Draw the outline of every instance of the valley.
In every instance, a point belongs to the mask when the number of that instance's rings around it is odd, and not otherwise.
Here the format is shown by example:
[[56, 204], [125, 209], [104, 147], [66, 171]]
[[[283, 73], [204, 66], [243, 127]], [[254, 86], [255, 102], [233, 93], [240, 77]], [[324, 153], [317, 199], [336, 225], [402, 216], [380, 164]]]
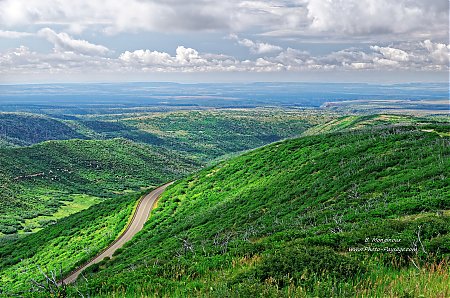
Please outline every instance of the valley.
[[95, 0], [66, 0], [50, 1], [0, 0], [0, 298], [433, 298], [450, 298], [450, 87], [449, 0], [420, 1], [338, 0], [217, 1]]
[[[448, 176], [450, 151], [448, 139], [450, 127], [444, 118], [438, 118], [390, 115], [346, 116], [325, 115], [321, 121], [318, 117], [310, 118], [309, 128], [298, 130], [299, 136], [205, 164], [205, 153], [188, 155], [185, 172], [174, 170], [162, 173], [160, 180], [153, 180], [153, 186], [168, 181], [170, 176], [178, 180], [164, 192], [151, 216], [141, 231], [112, 256], [84, 270], [82, 278], [64, 290], [67, 295], [76, 297], [78, 292], [95, 297], [134, 297], [152, 293], [158, 296], [177, 296], [184, 295], [210, 297], [263, 295], [267, 297], [293, 296], [351, 296], [402, 295], [406, 294], [432, 296], [446, 294], [448, 281], [450, 186]], [[28, 280], [43, 278], [39, 270], [60, 270], [65, 275], [94, 256], [116, 238], [125, 227], [139, 196], [148, 189], [136, 180], [117, 182], [112, 179], [110, 191], [118, 184], [131, 183], [121, 189], [123, 193], [100, 202], [27, 236], [8, 239], [0, 249], [2, 286], [0, 292], [45, 297], [45, 293], [38, 291], [27, 292], [34, 287]], [[182, 125], [188, 128], [186, 118], [191, 111], [164, 115], [181, 117], [182, 121], [170, 120], [163, 126], [144, 117], [123, 119], [142, 129], [159, 133], [176, 130]], [[196, 140], [198, 131], [186, 129], [185, 140]], [[90, 187], [75, 190], [93, 195], [100, 191]], [[136, 143], [124, 139], [106, 139], [100, 142], [117, 142]], [[395, 242], [379, 242], [365, 239], [400, 239]], [[222, 111], [235, 115], [234, 120], [246, 111]], [[99, 142], [94, 140], [50, 142], [78, 142], [76, 148], [85, 142]], [[397, 254], [379, 252], [389, 250], [407, 249]], [[175, 150], [182, 158], [191, 151]], [[156, 146], [140, 143], [141, 149]], [[102, 177], [102, 166], [95, 176]], [[417, 281], [425, 286], [416, 288]], [[109, 180], [107, 175], [99, 185]], [[209, 161], [217, 156], [210, 153]], [[132, 176], [137, 172], [124, 172]], [[135, 187], [133, 192], [124, 191]]]
[[0, 137], [4, 142], [0, 149], [2, 164], [0, 171], [0, 197], [4, 205], [0, 213], [0, 235], [13, 235], [19, 233], [36, 231], [45, 226], [54, 223], [60, 218], [81, 210], [105, 199], [119, 196], [126, 193], [136, 193], [192, 172], [225, 155], [232, 154], [264, 145], [274, 141], [299, 135], [309, 127], [332, 118], [333, 114], [316, 115], [312, 112], [294, 111], [275, 109], [259, 109], [255, 110], [227, 110], [174, 112], [131, 115], [85, 115], [76, 120], [63, 120], [46, 116], [20, 113], [0, 113]]
[[[294, 94], [276, 91], [280, 98], [272, 107], [267, 105], [271, 87], [263, 85], [245, 107], [241, 98], [228, 107], [232, 96], [242, 97], [240, 92], [205, 97], [202, 105], [192, 106], [195, 100], [180, 94], [175, 95], [183, 104], [139, 104], [130, 99], [117, 107], [109, 95], [93, 104], [82, 101], [76, 107], [72, 103], [82, 97], [69, 97], [50, 104], [33, 95], [34, 105], [4, 103], [0, 118], [0, 296], [48, 297], [49, 292], [61, 297], [137, 297], [142, 296], [191, 297], [284, 297], [442, 296], [448, 295], [450, 238], [449, 121], [441, 106], [427, 104], [441, 104], [439, 92], [410, 112], [392, 110], [397, 100], [351, 100], [319, 106], [306, 99], [303, 106], [289, 104]], [[140, 198], [152, 196], [156, 187], [174, 181], [159, 197], [147, 221], [148, 209], [139, 209]], [[54, 286], [41, 287], [47, 276], [54, 276]], [[325, 92], [341, 92], [338, 87], [323, 85]], [[248, 93], [256, 86], [246, 86]], [[376, 113], [388, 110], [394, 113]]]

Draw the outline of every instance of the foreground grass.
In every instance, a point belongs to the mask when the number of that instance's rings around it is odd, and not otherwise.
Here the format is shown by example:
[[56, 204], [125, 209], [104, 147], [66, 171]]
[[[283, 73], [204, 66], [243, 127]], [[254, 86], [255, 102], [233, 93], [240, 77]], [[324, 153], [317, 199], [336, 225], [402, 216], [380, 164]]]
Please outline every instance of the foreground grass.
[[[195, 283], [171, 284], [168, 288], [157, 285], [140, 285], [131, 289], [124, 287], [113, 292], [107, 291], [95, 293], [91, 297], [167, 297], [184, 297], [188, 296], [197, 297], [295, 297], [303, 298], [316, 297], [427, 297], [445, 298], [450, 296], [449, 283], [450, 279], [448, 263], [435, 264], [419, 269], [413, 267], [397, 270], [382, 268], [373, 271], [370, 276], [362, 278], [355, 277], [354, 281], [346, 282], [325, 282], [320, 277], [314, 282], [312, 291], [300, 286], [291, 285], [281, 288], [270, 279], [262, 284], [231, 286], [222, 280], [227, 276], [222, 274], [203, 279]], [[81, 285], [78, 289], [84, 289]]]

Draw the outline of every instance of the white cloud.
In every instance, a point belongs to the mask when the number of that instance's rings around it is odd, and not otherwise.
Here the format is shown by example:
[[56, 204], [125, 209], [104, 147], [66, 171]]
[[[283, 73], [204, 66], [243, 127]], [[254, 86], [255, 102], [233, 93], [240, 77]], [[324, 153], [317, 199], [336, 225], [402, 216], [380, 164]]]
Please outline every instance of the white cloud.
[[[191, 3], [183, 1], [150, 1], [130, 0], [125, 2], [120, 0], [80, 0], [76, 1], [68, 0], [53, 1], [49, 0], [2, 0], [0, 4], [0, 24], [10, 27], [33, 24], [60, 25], [65, 25], [75, 32], [91, 27], [99, 28], [108, 33], [127, 32], [139, 30], [146, 31], [166, 31], [207, 30], [228, 28], [230, 22], [224, 12], [233, 7], [232, 3], [223, 3], [219, 1], [201, 0]], [[78, 24], [74, 28], [73, 24]]]
[[46, 28], [39, 30], [38, 35], [39, 36], [46, 38], [49, 42], [53, 43], [55, 51], [65, 51], [77, 53], [90, 56], [99, 56], [107, 54], [109, 51], [109, 49], [101, 45], [96, 45], [84, 40], [80, 40], [74, 39], [66, 33], [62, 32], [61, 33], [57, 33], [49, 28]]
[[4, 30], [0, 30], [0, 38], [7, 38], [14, 39], [26, 37], [34, 35], [32, 33], [24, 32], [12, 31]]
[[43, 54], [33, 51], [26, 47], [22, 46], [8, 51], [0, 55], [0, 73], [23, 74], [37, 74], [52, 73], [50, 74], [71, 72], [74, 73], [85, 73], [106, 65], [107, 60], [104, 58], [100, 61], [96, 58], [77, 54], [72, 52], [55, 52], [47, 54]]
[[283, 50], [281, 47], [267, 43], [261, 42], [256, 42], [249, 39], [243, 39], [239, 38], [236, 34], [230, 34], [229, 37], [231, 39], [236, 40], [238, 44], [246, 47], [249, 48], [250, 52], [254, 54], [264, 54], [276, 52], [279, 52]]
[[272, 56], [258, 57], [253, 60], [240, 60], [232, 56], [209, 53], [201, 53], [194, 49], [182, 46], [177, 47], [174, 56], [168, 53], [148, 50], [125, 51], [116, 58], [100, 56], [89, 56], [79, 51], [57, 51], [47, 54], [36, 53], [25, 47], [21, 47], [6, 52], [0, 55], [0, 74], [53, 73], [140, 73], [163, 72], [173, 73], [188, 72], [295, 72], [341, 70], [398, 70], [419, 71], [448, 70], [449, 45], [434, 42], [427, 40], [416, 43], [402, 43], [394, 45], [384, 46], [374, 45], [365, 50], [356, 48], [351, 48], [322, 55], [314, 55], [309, 52], [288, 48]]
[[380, 52], [383, 56], [384, 57], [389, 60], [399, 62], [403, 62], [408, 61], [410, 57], [408, 53], [400, 49], [399, 49], [388, 47], [372, 46], [371, 49], [377, 52]]
[[380, 34], [397, 33], [410, 33], [415, 31], [429, 34], [438, 28], [441, 30], [441, 34], [448, 32], [448, 0], [431, 0], [427, 1], [417, 0], [330, 0], [326, 1], [320, 0], [309, 0], [307, 6], [308, 12], [308, 16], [311, 21], [310, 28], [318, 32], [331, 32], [339, 34], [354, 35]]
[[145, 50], [137, 50], [133, 52], [126, 51], [119, 56], [119, 59], [126, 63], [144, 64], [153, 65], [161, 65], [161, 66], [173, 64], [173, 60], [171, 56], [167, 53], [155, 51]]
[[450, 46], [440, 43], [434, 43], [429, 40], [425, 40], [421, 45], [429, 52], [429, 57], [431, 61], [435, 64], [444, 65], [448, 65], [449, 61], [450, 50]]
[[[92, 30], [109, 34], [124, 32], [155, 31], [159, 32], [202, 31], [211, 31], [247, 33], [268, 33], [279, 36], [285, 35], [320, 36], [326, 35], [335, 38], [347, 38], [375, 35], [394, 40], [393, 36], [404, 36], [403, 40], [439, 39], [448, 38], [448, 0], [442, 0], [319, 0], [273, 0], [269, 1], [247, 0], [201, 0], [195, 1], [173, 0], [168, 1], [158, 0], [129, 0], [125, 2], [118, 0], [61, 0], [57, 1], [47, 0], [2, 0], [0, 4], [0, 25], [7, 29], [13, 30], [20, 26], [28, 26], [32, 24], [39, 26], [65, 26], [64, 31], [78, 34], [84, 30]], [[268, 51], [274, 48], [261, 45], [260, 51]]]
[[207, 62], [204, 58], [200, 57], [198, 52], [194, 49], [190, 48], [186, 48], [183, 46], [178, 46], [176, 50], [176, 55], [175, 59], [182, 65], [201, 65], [206, 63]]

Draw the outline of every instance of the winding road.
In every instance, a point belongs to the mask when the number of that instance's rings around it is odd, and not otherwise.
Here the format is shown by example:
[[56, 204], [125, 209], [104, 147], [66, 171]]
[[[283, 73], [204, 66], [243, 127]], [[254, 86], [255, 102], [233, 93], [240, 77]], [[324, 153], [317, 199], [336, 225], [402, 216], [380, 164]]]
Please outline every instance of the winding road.
[[174, 182], [170, 182], [155, 189], [140, 200], [136, 209], [133, 215], [133, 217], [126, 230], [112, 243], [105, 249], [92, 259], [74, 270], [68, 276], [64, 278], [63, 282], [66, 284], [72, 283], [76, 280], [83, 270], [92, 265], [101, 261], [106, 257], [110, 257], [111, 258], [115, 251], [123, 246], [127, 242], [132, 239], [133, 236], [142, 229], [145, 223], [149, 217], [150, 213], [159, 197], [164, 190]]

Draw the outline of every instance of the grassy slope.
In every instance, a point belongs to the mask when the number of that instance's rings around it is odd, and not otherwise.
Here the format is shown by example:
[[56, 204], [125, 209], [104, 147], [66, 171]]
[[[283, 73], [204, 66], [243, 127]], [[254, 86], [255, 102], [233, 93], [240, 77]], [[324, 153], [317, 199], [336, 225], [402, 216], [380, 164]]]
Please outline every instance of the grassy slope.
[[[79, 287], [87, 287], [91, 293], [106, 297], [127, 295], [134, 297], [144, 294], [177, 296], [190, 295], [221, 297], [228, 296], [243, 297], [293, 295], [343, 296], [364, 295], [429, 296], [448, 295], [448, 265], [431, 267], [450, 255], [450, 189], [448, 171], [450, 164], [449, 138], [433, 132], [425, 132], [419, 127], [409, 126], [310, 136], [275, 144], [253, 151], [181, 180], [166, 191], [145, 228], [120, 254], [100, 267], [98, 272], [88, 276], [89, 284], [79, 283]], [[419, 252], [383, 253], [348, 252], [350, 247], [411, 247], [419, 233], [426, 255], [418, 243]], [[401, 239], [399, 243], [366, 243], [365, 238], [390, 238]], [[448, 125], [441, 124], [435, 130], [448, 130]], [[420, 270], [414, 267], [409, 257], [414, 259]]]
[[160, 146], [170, 149], [181, 151], [187, 151], [204, 159], [209, 160], [228, 153], [245, 150], [261, 146], [281, 139], [300, 135], [303, 131], [312, 125], [325, 122], [333, 117], [331, 113], [325, 113], [318, 115], [318, 112], [275, 109], [224, 109], [220, 110], [190, 111], [159, 113], [144, 113], [137, 116], [117, 114], [113, 115], [79, 115], [71, 120], [58, 120], [41, 115], [18, 113], [0, 113], [0, 147], [7, 147], [16, 145], [25, 146], [49, 140], [81, 138], [86, 139], [100, 139], [125, 138], [136, 142]]
[[[2, 165], [0, 172], [0, 197], [2, 204], [2, 208], [0, 212], [0, 232], [7, 233], [12, 233], [24, 227], [28, 230], [53, 222], [55, 212], [61, 213], [56, 217], [61, 217], [88, 207], [104, 198], [116, 196], [128, 192], [140, 192], [143, 188], [147, 188], [184, 175], [199, 167], [198, 163], [175, 152], [167, 150], [163, 151], [148, 146], [140, 145], [123, 139], [101, 140], [84, 140], [50, 141], [29, 147], [0, 149], [0, 158]], [[66, 208], [60, 209], [65, 204]]]
[[56, 224], [40, 231], [0, 245], [0, 296], [9, 296], [25, 292], [32, 287], [31, 278], [39, 281], [43, 277], [39, 272], [39, 267], [43, 270], [53, 270], [61, 267], [64, 273], [68, 272], [89, 259], [115, 239], [119, 232], [123, 229], [129, 218], [138, 196], [134, 195], [121, 197], [104, 201], [82, 212], [76, 213], [61, 220]]

